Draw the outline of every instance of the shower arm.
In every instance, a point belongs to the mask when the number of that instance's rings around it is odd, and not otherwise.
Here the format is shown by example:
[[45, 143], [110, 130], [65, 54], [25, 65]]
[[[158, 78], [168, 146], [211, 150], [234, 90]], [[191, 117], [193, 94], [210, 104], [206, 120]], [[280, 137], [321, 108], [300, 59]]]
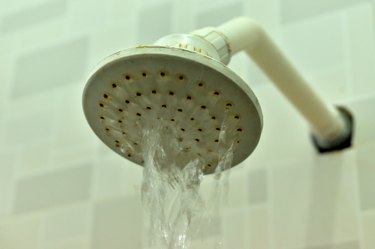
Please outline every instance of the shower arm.
[[305, 118], [309, 123], [311, 127], [315, 144], [320, 151], [341, 149], [344, 142], [349, 148], [352, 133], [351, 116], [345, 109], [336, 107], [327, 103], [311, 88], [307, 82], [291, 63], [259, 24], [247, 17], [238, 17], [223, 24], [215, 28], [205, 28], [192, 32], [192, 34], [202, 37], [210, 42], [216, 49], [222, 62], [227, 64], [231, 56], [241, 51], [245, 51], [248, 55], [289, 100]]

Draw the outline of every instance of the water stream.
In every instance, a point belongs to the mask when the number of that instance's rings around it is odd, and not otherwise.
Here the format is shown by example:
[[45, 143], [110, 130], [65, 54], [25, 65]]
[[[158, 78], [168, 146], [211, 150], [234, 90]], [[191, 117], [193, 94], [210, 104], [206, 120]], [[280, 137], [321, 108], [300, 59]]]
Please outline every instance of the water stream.
[[220, 134], [220, 142], [218, 148], [219, 162], [214, 174], [210, 177], [214, 177], [214, 183], [212, 186], [212, 192], [208, 199], [204, 199], [200, 192], [200, 186], [205, 177], [202, 171], [203, 166], [205, 163], [202, 158], [187, 153], [179, 146], [179, 142], [176, 135], [176, 131], [165, 122], [163, 120], [144, 130], [142, 145], [143, 157], [145, 162], [145, 166], [142, 187], [142, 201], [144, 209], [145, 223], [147, 230], [146, 248], [159, 249], [185, 249], [189, 248], [194, 236], [201, 232], [199, 229], [200, 225], [192, 227], [192, 222], [200, 219], [204, 222], [210, 222], [209, 220], [201, 219], [209, 210], [215, 209], [219, 210], [222, 197], [227, 185], [227, 173], [221, 173], [231, 166], [233, 155], [233, 139], [228, 140], [229, 135], [224, 126]]

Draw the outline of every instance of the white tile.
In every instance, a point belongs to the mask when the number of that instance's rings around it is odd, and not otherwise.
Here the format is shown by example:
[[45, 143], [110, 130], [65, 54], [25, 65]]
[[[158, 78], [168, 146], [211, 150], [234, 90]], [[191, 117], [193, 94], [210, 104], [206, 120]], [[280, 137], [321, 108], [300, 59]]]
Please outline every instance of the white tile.
[[375, 238], [374, 234], [375, 228], [375, 214], [372, 214], [368, 215], [363, 215], [362, 218], [363, 227], [364, 245], [363, 249], [370, 249], [375, 248]]
[[357, 146], [357, 169], [359, 188], [361, 207], [362, 210], [375, 210], [375, 196], [374, 192], [375, 186], [375, 158], [374, 154], [375, 148], [375, 143], [365, 145]]
[[353, 151], [348, 150], [343, 152], [317, 156], [315, 160], [311, 161], [305, 161], [291, 162], [283, 167], [275, 168], [272, 172], [272, 208], [274, 243], [280, 248], [302, 248], [306, 246], [330, 244], [355, 238], [358, 238], [358, 225], [355, 192], [356, 188], [354, 176], [355, 158]]
[[87, 66], [89, 41], [86, 36], [78, 38], [64, 43], [52, 46], [23, 55], [19, 57], [15, 65], [13, 81], [14, 86], [12, 94], [15, 98], [26, 96], [34, 93], [38, 93], [47, 89], [56, 87], [60, 87], [64, 85], [73, 83], [78, 80], [83, 80], [85, 76]]
[[274, 228], [273, 227], [274, 243], [280, 248], [291, 248], [303, 245], [306, 232], [306, 224], [307, 226], [306, 218], [308, 215], [309, 197], [307, 196], [308, 190], [308, 186], [304, 186], [304, 190], [300, 187], [307, 181], [305, 179], [309, 173], [305, 173], [308, 162], [305, 163], [301, 162], [299, 166], [298, 164], [292, 166], [289, 170], [282, 168], [272, 171], [272, 181], [273, 187], [272, 191], [273, 195], [273, 204], [272, 209]]
[[312, 246], [300, 248], [303, 249], [356, 249], [360, 248], [360, 243], [357, 241], [351, 241], [347, 242], [344, 242], [332, 244], [322, 245]]
[[222, 248], [228, 249], [231, 248], [248, 248], [247, 240], [249, 231], [247, 228], [247, 221], [246, 217], [247, 214], [245, 209], [241, 209], [232, 211], [225, 213], [222, 218], [223, 224], [222, 222], [223, 239]]
[[[308, 73], [327, 69], [345, 65], [346, 53], [343, 41], [346, 37], [344, 32], [343, 21], [343, 16], [339, 13], [337, 13], [306, 21], [292, 24], [283, 27], [282, 32], [282, 41], [281, 45], [285, 49], [285, 53], [290, 57], [292, 62], [301, 72], [308, 80]], [[318, 83], [312, 82], [312, 85], [318, 85]], [[338, 82], [335, 84], [342, 84], [342, 82]]]
[[[251, 168], [270, 163], [294, 159], [308, 160], [316, 153], [310, 138], [311, 130], [303, 117], [285, 98], [280, 91], [275, 88], [275, 86], [269, 84], [258, 88], [254, 89], [261, 106], [263, 114], [263, 129], [259, 143], [254, 151], [247, 160], [242, 163], [243, 167], [247, 167]], [[277, 163], [272, 165], [278, 165]]]
[[83, 112], [82, 105], [82, 99], [83, 89], [85, 81], [83, 79], [80, 84], [72, 85], [65, 87], [61, 90], [63, 94], [58, 101], [57, 105], [55, 111], [54, 109], [55, 116], [58, 120], [56, 127], [56, 135], [55, 146], [58, 148], [68, 148], [72, 146], [85, 145], [88, 143], [92, 143], [94, 144], [98, 142], [98, 140], [95, 134], [90, 127], [87, 121]]
[[15, 194], [15, 198], [13, 210], [14, 214], [18, 214], [63, 205], [90, 199], [92, 170], [90, 166], [86, 165], [80, 165], [82, 166], [70, 167], [70, 168], [32, 177], [21, 179], [17, 184]]
[[43, 249], [90, 249], [89, 244], [86, 240], [82, 239], [80, 240], [68, 240], [57, 244], [51, 245], [45, 245], [47, 246], [40, 248]]
[[140, 203], [140, 196], [136, 196], [134, 197], [128, 197], [110, 200], [105, 202], [101, 202], [96, 204], [94, 209], [92, 237], [91, 245], [93, 249], [104, 249], [102, 248], [111, 249], [136, 248], [141, 248], [142, 242], [142, 209]]
[[[256, 92], [256, 88], [268, 84], [270, 84], [272, 81], [268, 79], [261, 69], [257, 66], [255, 62], [243, 52], [239, 53], [246, 57], [246, 60], [248, 60], [245, 65], [246, 67], [245, 69], [247, 73], [247, 77], [243, 77], [243, 79], [247, 79], [248, 77], [248, 80], [246, 80], [247, 84]], [[271, 83], [272, 87], [276, 87], [272, 84]]]
[[[94, 33], [106, 27], [111, 19], [110, 12], [110, 1], [97, 1], [82, 0], [78, 1], [69, 1], [68, 8], [68, 18], [67, 22], [70, 35], [80, 35], [90, 33]], [[124, 15], [126, 15], [126, 10], [124, 10]]]
[[105, 199], [109, 198], [118, 197], [122, 195], [124, 190], [123, 187], [123, 182], [126, 181], [126, 177], [123, 173], [122, 166], [117, 164], [114, 164], [111, 162], [107, 163], [100, 163], [96, 166], [95, 179], [94, 177], [95, 182], [94, 189], [93, 188], [95, 199]]
[[306, 72], [309, 76], [309, 81], [312, 86], [316, 86], [313, 88], [318, 92], [320, 97], [328, 103], [334, 105], [340, 104], [350, 98], [351, 94], [350, 80], [348, 76], [348, 66], [344, 65], [340, 65], [336, 67], [332, 67], [311, 73]]
[[306, 0], [280, 0], [281, 14], [281, 21], [284, 23], [288, 23], [297, 21], [302, 19], [311, 17], [319, 15], [337, 10], [366, 1], [367, 0], [318, 0], [314, 1]]
[[18, 162], [20, 170], [27, 173], [37, 171], [44, 170], [50, 166], [52, 162], [51, 161], [51, 142], [49, 141], [44, 141], [46, 142], [42, 142], [36, 143], [32, 146], [23, 150], [20, 150], [19, 156], [18, 158]]
[[[7, 37], [5, 38], [0, 38], [0, 64], [2, 69], [2, 73], [0, 75], [0, 86], [2, 87], [2, 91], [0, 93], [0, 111], [4, 114], [4, 108], [10, 104], [9, 102], [12, 85], [10, 84], [13, 70], [14, 61], [16, 60], [17, 46], [19, 42], [18, 40], [11, 37]], [[4, 120], [3, 118], [0, 118], [0, 124], [2, 124]]]
[[255, 205], [261, 203], [267, 202], [268, 196], [268, 173], [266, 169], [256, 169], [249, 172], [248, 179], [244, 181], [248, 182], [247, 187], [250, 205]]
[[145, 6], [141, 9], [139, 11], [137, 19], [138, 29], [138, 42], [142, 44], [153, 44], [157, 40], [162, 37], [171, 33], [173, 27], [172, 26], [173, 22], [172, 18], [173, 8], [172, 2], [163, 2], [159, 3]]
[[23, 11], [27, 8], [33, 9], [31, 8], [36, 5], [41, 5], [45, 4], [45, 0], [30, 0], [26, 2], [21, 0], [16, 0], [12, 1], [3, 1], [2, 4], [3, 2], [2, 6], [4, 6], [4, 11], [3, 13], [19, 11]]
[[196, 28], [202, 28], [207, 26], [214, 27], [219, 25], [235, 17], [243, 15], [243, 9], [244, 7], [242, 1], [225, 1], [227, 2], [213, 4], [206, 9], [204, 8], [198, 8], [198, 12], [196, 16]]
[[269, 84], [270, 81], [265, 75], [245, 52], [238, 52], [240, 53], [234, 55], [230, 60], [228, 67], [231, 69], [247, 83], [252, 90], [256, 93], [256, 88], [265, 84]]
[[31, 26], [38, 25], [45, 23], [56, 18], [60, 18], [65, 15], [67, 10], [67, 6], [66, 1], [57, 0], [47, 2], [23, 9], [23, 10], [14, 13], [10, 13], [4, 16], [0, 26], [0, 31], [4, 34], [12, 32], [16, 32]]
[[24, 219], [15, 219], [10, 221], [6, 224], [0, 225], [0, 248], [19, 249], [39, 249], [40, 231], [40, 220], [33, 218], [26, 218]]
[[96, 152], [97, 152], [96, 147], [97, 143], [84, 143], [77, 145], [73, 144], [68, 146], [64, 146], [58, 147], [56, 146], [52, 148], [51, 153], [51, 157], [50, 161], [49, 168], [63, 168], [68, 166], [76, 165], [82, 163], [90, 162], [90, 165], [94, 163], [97, 157]]
[[[52, 116], [57, 113], [53, 111], [57, 106], [58, 102], [62, 97], [62, 91], [65, 87], [60, 88], [55, 88], [41, 92], [36, 92], [35, 94], [26, 96], [16, 99], [8, 99], [9, 106], [6, 119], [12, 119], [19, 118], [19, 119], [23, 117], [28, 118], [31, 116], [36, 115], [41, 112], [48, 112]], [[14, 90], [14, 86], [12, 84], [12, 90]], [[13, 83], [13, 80], [8, 83]]]
[[[195, 14], [198, 12], [194, 10], [196, 6], [194, 3], [193, 5], [191, 1], [174, 1], [174, 7], [175, 5], [173, 16], [174, 26], [173, 24], [174, 28], [173, 32], [176, 33], [188, 33], [192, 31], [196, 28], [198, 28], [199, 27], [195, 27]], [[203, 5], [204, 4], [209, 1], [200, 1], [199, 3]]]
[[355, 146], [361, 146], [368, 143], [372, 143], [375, 139], [375, 111], [373, 107], [375, 106], [375, 93], [374, 95], [364, 98], [359, 98], [354, 100], [347, 103], [347, 107], [352, 113], [354, 117], [354, 135], [353, 139]]
[[5, 122], [5, 131], [4, 138], [1, 142], [2, 147], [9, 149], [20, 151], [20, 149], [24, 147], [51, 141], [53, 139], [54, 117], [51, 109], [47, 107], [48, 105], [40, 110], [33, 110], [32, 105], [27, 105], [20, 109], [14, 109], [11, 114], [7, 118]]
[[98, 138], [98, 143], [97, 147], [98, 153], [100, 156], [113, 157], [117, 158], [118, 157], [122, 157], [116, 153], [110, 148], [105, 144]]
[[247, 178], [241, 173], [245, 172], [242, 170], [238, 170], [238, 174], [237, 172], [231, 172], [231, 175], [229, 176], [227, 189], [225, 189], [225, 180], [218, 184], [223, 184], [223, 190], [222, 197], [224, 202], [224, 206], [227, 208], [233, 208], [235, 209], [243, 207], [248, 205], [248, 201], [247, 194], [248, 196], [247, 187], [248, 187], [247, 182]]
[[5, 219], [5, 217], [9, 216], [11, 212], [11, 203], [13, 195], [14, 188], [15, 174], [15, 162], [16, 158], [15, 154], [7, 153], [0, 153], [0, 225]]
[[[91, 39], [90, 68], [92, 68], [96, 65], [102, 60], [106, 57], [114, 53], [137, 45], [136, 38], [134, 34], [137, 29], [134, 20], [125, 19], [118, 22], [110, 25], [106, 28], [98, 31], [93, 34]], [[123, 14], [123, 9], [118, 9], [116, 10]], [[123, 2], [121, 1], [117, 1], [118, 3]]]
[[374, 17], [373, 4], [369, 2], [347, 11], [347, 35], [349, 39], [349, 48], [350, 57], [351, 87], [353, 96], [366, 95], [370, 93], [375, 94], [375, 87], [374, 83], [375, 79], [374, 73], [375, 63], [375, 44], [374, 21]]
[[49, 213], [44, 217], [43, 238], [45, 244], [56, 244], [61, 243], [66, 241], [78, 239], [82, 237], [88, 237], [89, 232], [91, 209], [90, 211], [90, 206], [84, 205], [80, 205], [78, 206], [72, 206], [57, 210], [53, 212]]
[[271, 248], [272, 242], [272, 238], [270, 234], [271, 230], [269, 225], [270, 223], [269, 211], [267, 207], [254, 207], [249, 209], [248, 213], [249, 215], [249, 220], [248, 225], [249, 229], [248, 236], [249, 244], [249, 248], [258, 249], [266, 249]]
[[[111, 14], [111, 16], [110, 20], [112, 20], [114, 25], [110, 26], [114, 26], [120, 22], [124, 24], [130, 20], [130, 19], [134, 19], [136, 15], [138, 12], [138, 5], [142, 2], [131, 0], [113, 0], [109, 2], [110, 6], [109, 10]], [[128, 33], [134, 34], [135, 33], [127, 29], [123, 29]], [[124, 33], [120, 31], [117, 28], [118, 34], [122, 34]], [[135, 24], [133, 23], [132, 27], [135, 27]], [[129, 37], [127, 37], [127, 41]], [[133, 10], [131, 11], [128, 10]]]
[[249, 0], [244, 2], [245, 8], [244, 14], [247, 16], [252, 18], [258, 22], [272, 36], [276, 36], [278, 37], [280, 29], [280, 11], [279, 0], [264, 0], [260, 1], [256, 0]]
[[203, 2], [199, 0], [194, 0], [190, 2], [196, 7], [199, 7], [203, 9], [209, 9], [215, 6], [216, 5], [222, 5], [229, 4], [234, 2], [238, 2], [238, 0], [208, 0]]
[[[56, 18], [42, 24], [43, 25], [37, 25], [31, 26], [21, 32], [12, 32], [6, 36], [16, 39], [21, 44], [14, 44], [17, 48], [17, 54], [16, 58], [26, 52], [44, 49], [44, 48], [52, 46], [66, 39], [67, 35], [69, 31], [66, 23], [66, 19], [62, 18]], [[21, 41], [28, 41], [26, 43]], [[74, 37], [70, 37], [70, 39]]]
[[114, 157], [106, 157], [99, 159], [96, 164], [94, 192], [95, 199], [105, 199], [117, 197], [125, 195], [140, 195], [141, 191], [141, 186], [143, 178], [143, 168], [137, 165], [128, 163], [127, 160], [115, 154]]

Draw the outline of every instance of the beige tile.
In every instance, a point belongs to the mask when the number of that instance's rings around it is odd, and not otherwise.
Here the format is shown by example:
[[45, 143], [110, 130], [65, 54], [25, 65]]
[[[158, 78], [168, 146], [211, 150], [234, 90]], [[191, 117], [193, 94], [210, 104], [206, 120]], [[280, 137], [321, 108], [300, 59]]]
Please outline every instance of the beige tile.
[[251, 171], [250, 170], [249, 175], [247, 180], [247, 185], [248, 185], [247, 189], [249, 198], [249, 201], [250, 205], [253, 205], [267, 202], [268, 196], [268, 173], [266, 169], [256, 169]]
[[142, 242], [142, 208], [140, 204], [140, 196], [134, 196], [132, 197], [127, 197], [109, 200], [104, 202], [97, 203], [94, 208], [93, 218], [92, 237], [91, 245], [93, 249], [104, 249], [102, 248], [111, 249], [136, 248], [141, 248]]
[[286, 167], [280, 167], [272, 171], [272, 216], [274, 243], [280, 248], [297, 248], [305, 246], [324, 244], [330, 244], [339, 241], [344, 241], [349, 239], [358, 238], [358, 230], [357, 209], [355, 192], [356, 188], [354, 176], [355, 160], [353, 151], [349, 150], [345, 152], [319, 156], [316, 157], [315, 161], [300, 161], [296, 163], [291, 163]]
[[370, 96], [363, 98], [358, 98], [352, 101], [347, 104], [348, 109], [351, 111], [354, 117], [355, 127], [355, 131], [354, 135], [353, 140], [355, 146], [362, 146], [369, 143], [373, 143], [375, 140], [375, 129], [374, 131], [375, 123], [375, 114], [373, 106], [375, 105], [375, 93]]
[[246, 209], [238, 209], [236, 210], [229, 211], [223, 214], [222, 218], [223, 224], [222, 222], [223, 236], [223, 248], [249, 248], [247, 243], [249, 230], [247, 224], [247, 218], [246, 220], [247, 214]]
[[89, 232], [90, 231], [89, 226], [91, 225], [90, 220], [91, 210], [91, 206], [87, 205], [75, 205], [56, 210], [45, 215], [44, 219], [43, 234], [43, 239], [46, 244], [50, 244], [63, 243], [70, 240], [75, 240], [84, 237], [88, 238]]
[[373, 144], [361, 145], [357, 146], [357, 170], [359, 187], [360, 201], [362, 210], [375, 210], [375, 191], [374, 193], [375, 185], [375, 158], [374, 154], [375, 148], [375, 143], [371, 143]]
[[14, 214], [19, 214], [62, 205], [69, 204], [76, 202], [88, 200], [90, 198], [91, 190], [91, 184], [92, 170], [90, 166], [86, 165], [79, 165], [81, 166], [71, 167], [66, 169], [32, 177], [21, 179], [17, 184], [13, 209]]
[[375, 248], [375, 238], [374, 234], [375, 228], [375, 213], [371, 213], [373, 214], [367, 214], [362, 216], [363, 230], [364, 244], [364, 248], [362, 249], [370, 249]]
[[8, 223], [0, 225], [0, 248], [19, 249], [39, 249], [40, 239], [40, 221], [35, 218], [24, 218], [20, 219], [10, 219]]
[[90, 249], [88, 242], [84, 239], [80, 240], [68, 240], [61, 243], [59, 243], [52, 245], [45, 245], [47, 246], [40, 248], [43, 249]]
[[271, 248], [272, 243], [271, 238], [271, 233], [270, 235], [271, 230], [269, 226], [270, 222], [269, 212], [267, 206], [259, 206], [250, 208], [248, 212], [249, 219], [248, 228], [249, 226], [248, 232], [249, 248], [256, 249], [266, 249]]
[[360, 243], [357, 241], [349, 241], [347, 242], [342, 242], [333, 244], [323, 245], [312, 246], [301, 248], [302, 249], [359, 249], [360, 247]]

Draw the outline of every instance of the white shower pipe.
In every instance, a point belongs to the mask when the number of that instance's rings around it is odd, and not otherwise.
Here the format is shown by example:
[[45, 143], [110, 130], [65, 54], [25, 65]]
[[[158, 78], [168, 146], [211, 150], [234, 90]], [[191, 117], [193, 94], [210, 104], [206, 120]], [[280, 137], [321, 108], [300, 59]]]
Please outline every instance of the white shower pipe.
[[[241, 51], [245, 51], [268, 77], [281, 91], [308, 121], [312, 129], [315, 139], [320, 147], [326, 147], [335, 146], [348, 138], [351, 134], [347, 118], [335, 107], [324, 102], [311, 87], [276, 45], [261, 26], [250, 18], [244, 17], [238, 17], [216, 28], [206, 28], [194, 31], [192, 34], [197, 35], [206, 39], [216, 48], [223, 63], [227, 64], [231, 56]], [[226, 46], [222, 46], [224, 41]]]

